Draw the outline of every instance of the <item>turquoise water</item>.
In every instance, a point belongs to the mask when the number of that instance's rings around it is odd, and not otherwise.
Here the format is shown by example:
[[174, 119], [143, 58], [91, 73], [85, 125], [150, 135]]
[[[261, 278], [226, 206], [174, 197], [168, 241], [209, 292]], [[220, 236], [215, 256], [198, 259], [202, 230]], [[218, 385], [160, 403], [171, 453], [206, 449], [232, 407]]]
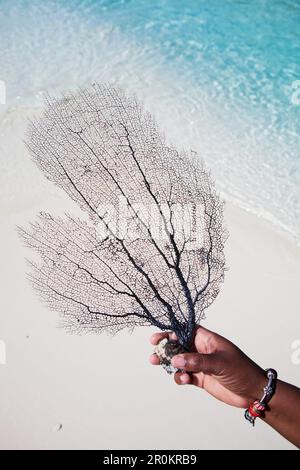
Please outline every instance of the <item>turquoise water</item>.
[[55, 92], [98, 80], [113, 81], [138, 94], [163, 125], [167, 136], [178, 144], [199, 151], [211, 169], [224, 196], [290, 232], [295, 238], [300, 239], [300, 96], [297, 92], [297, 82], [300, 78], [300, 0], [214, 0], [206, 1], [152, 0], [94, 1], [84, 0], [50, 1], [0, 0], [0, 78], [6, 82], [8, 104], [12, 106], [33, 106], [39, 103], [43, 90]]

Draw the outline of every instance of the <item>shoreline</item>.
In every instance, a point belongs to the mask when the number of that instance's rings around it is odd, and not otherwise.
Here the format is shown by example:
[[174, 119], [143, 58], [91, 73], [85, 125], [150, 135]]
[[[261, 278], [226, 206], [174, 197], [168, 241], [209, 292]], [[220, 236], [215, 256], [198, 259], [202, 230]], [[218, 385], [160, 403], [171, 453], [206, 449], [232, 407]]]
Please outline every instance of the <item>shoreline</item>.
[[[33, 119], [39, 115], [41, 110], [41, 106], [5, 106], [6, 109], [0, 109], [0, 131], [2, 139], [2, 144], [0, 148], [2, 156], [2, 173], [0, 177], [0, 217], [14, 213], [19, 213], [25, 210], [30, 210], [36, 199], [42, 198], [46, 202], [49, 196], [57, 199], [58, 189], [46, 179], [31, 161], [23, 141], [28, 124], [28, 120]], [[260, 214], [254, 211], [251, 207], [247, 208], [242, 201], [235, 197], [225, 193], [218, 183], [217, 185], [218, 191], [225, 202], [225, 207], [234, 207], [256, 218], [272, 230], [291, 242], [300, 250], [300, 238], [288, 228], [279, 220], [272, 220], [272, 215], [267, 212]], [[11, 187], [11, 180], [14, 180], [14, 190]], [[209, 168], [209, 163], [203, 158], [204, 163]], [[18, 187], [19, 194], [15, 192]], [[69, 206], [68, 202], [65, 203]]]

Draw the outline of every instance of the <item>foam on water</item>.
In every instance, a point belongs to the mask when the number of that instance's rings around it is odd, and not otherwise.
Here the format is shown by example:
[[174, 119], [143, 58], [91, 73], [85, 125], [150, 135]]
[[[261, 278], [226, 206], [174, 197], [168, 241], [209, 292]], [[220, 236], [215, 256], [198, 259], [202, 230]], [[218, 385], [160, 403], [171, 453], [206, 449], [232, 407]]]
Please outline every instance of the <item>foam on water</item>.
[[[1, 168], [12, 169], [15, 178], [22, 173], [22, 181], [29, 182], [32, 177], [13, 141], [16, 132], [23, 132], [25, 109], [40, 105], [43, 90], [54, 93], [98, 80], [115, 82], [140, 96], [165, 129], [167, 137], [179, 145], [199, 151], [212, 171], [224, 195], [287, 230], [299, 240], [300, 228], [300, 138], [300, 107], [293, 99], [293, 83], [300, 78], [300, 5], [299, 1], [287, 0], [220, 1], [138, 0], [93, 1], [89, 0], [50, 1], [0, 0], [0, 79], [5, 80], [7, 88], [7, 104], [1, 126]], [[29, 197], [34, 185], [24, 184], [24, 200]], [[7, 184], [3, 180], [0, 189], [2, 197], [8, 194]]]

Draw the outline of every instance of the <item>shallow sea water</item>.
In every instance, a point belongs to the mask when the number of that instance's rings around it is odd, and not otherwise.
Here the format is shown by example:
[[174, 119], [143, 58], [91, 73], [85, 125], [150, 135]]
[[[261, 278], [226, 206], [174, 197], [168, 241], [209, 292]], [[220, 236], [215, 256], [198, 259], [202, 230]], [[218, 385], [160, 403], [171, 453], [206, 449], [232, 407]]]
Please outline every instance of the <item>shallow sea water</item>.
[[[265, 218], [292, 234], [299, 242], [300, 234], [300, 0], [213, 0], [209, 1], [147, 0], [80, 0], [54, 1], [0, 0], [0, 79], [6, 81], [7, 103], [0, 127], [3, 138], [0, 145], [2, 176], [14, 168], [14, 172], [23, 172], [23, 180], [29, 178], [8, 139], [10, 126], [17, 126], [26, 110], [40, 105], [43, 92], [57, 93], [96, 81], [109, 81], [118, 84], [141, 97], [149, 110], [153, 112], [165, 131], [167, 137], [179, 146], [190, 148], [198, 152], [210, 168], [224, 197]], [[2, 183], [0, 193], [5, 196], [6, 182]], [[24, 127], [20, 125], [20, 139]]]

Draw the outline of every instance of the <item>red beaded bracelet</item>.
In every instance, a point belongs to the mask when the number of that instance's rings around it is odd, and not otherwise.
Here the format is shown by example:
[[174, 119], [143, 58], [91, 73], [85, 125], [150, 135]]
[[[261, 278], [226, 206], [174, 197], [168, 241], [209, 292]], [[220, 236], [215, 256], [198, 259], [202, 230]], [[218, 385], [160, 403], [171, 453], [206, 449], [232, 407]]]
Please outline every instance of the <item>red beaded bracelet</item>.
[[254, 426], [256, 418], [262, 416], [267, 408], [267, 404], [271, 399], [274, 394], [276, 389], [277, 373], [274, 369], [267, 369], [266, 373], [268, 380], [268, 384], [263, 388], [264, 392], [263, 396], [260, 400], [256, 400], [250, 405], [248, 409], [246, 409], [244, 415], [246, 419]]

